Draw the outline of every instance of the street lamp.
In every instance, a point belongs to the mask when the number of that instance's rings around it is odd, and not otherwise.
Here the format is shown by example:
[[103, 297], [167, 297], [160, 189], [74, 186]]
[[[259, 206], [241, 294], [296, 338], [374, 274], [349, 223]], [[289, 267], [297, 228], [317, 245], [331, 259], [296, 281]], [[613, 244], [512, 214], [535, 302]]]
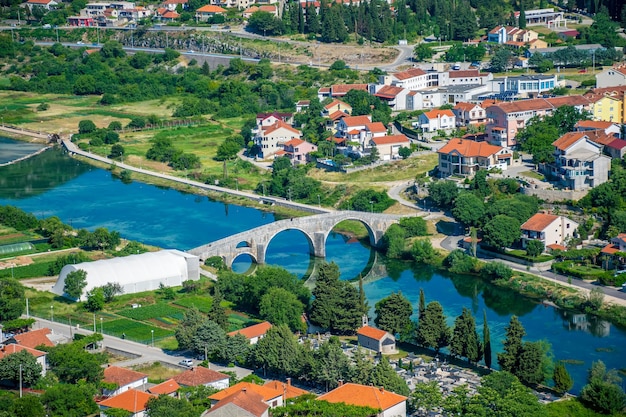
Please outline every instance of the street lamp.
[[263, 191], [263, 196], [267, 195], [266, 194], [266, 188], [265, 183], [262, 183]]
[[235, 178], [236, 184], [236, 191], [238, 191], [238, 178]]
[[54, 319], [53, 305], [50, 306], [51, 312], [51, 320], [53, 323]]
[[103, 334], [103, 319], [104, 318], [100, 317], [101, 329], [101, 334]]
[[371, 213], [373, 213], [373, 201], [368, 202], [370, 203]]
[[318, 207], [321, 207], [321, 203], [320, 196], [319, 194], [317, 195], [318, 199]]
[[152, 346], [153, 348], [154, 346], [154, 329], [151, 329]]

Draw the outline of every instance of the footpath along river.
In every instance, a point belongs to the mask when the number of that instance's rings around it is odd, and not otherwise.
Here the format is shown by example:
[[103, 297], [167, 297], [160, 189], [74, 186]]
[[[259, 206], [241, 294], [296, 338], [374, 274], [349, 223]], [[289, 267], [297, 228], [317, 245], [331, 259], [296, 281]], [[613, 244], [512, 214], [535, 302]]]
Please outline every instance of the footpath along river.
[[[120, 232], [123, 237], [166, 248], [187, 249], [274, 221], [276, 215], [252, 208], [217, 202], [205, 197], [137, 182], [126, 184], [115, 178], [107, 170], [98, 169], [70, 158], [56, 150], [50, 150], [12, 165], [0, 167], [0, 205], [12, 205], [33, 213], [39, 218], [55, 215], [76, 228], [106, 227]], [[512, 314], [518, 315], [527, 332], [525, 340], [544, 340], [551, 343], [555, 359], [568, 361], [567, 366], [575, 381], [573, 392], [578, 392], [585, 383], [586, 372], [594, 360], [602, 359], [609, 368], [623, 369], [626, 350], [626, 331], [609, 323], [584, 314], [575, 314], [535, 302], [510, 291], [497, 288], [473, 277], [442, 273], [416, 264], [390, 261], [379, 255], [375, 257], [370, 247], [335, 232], [328, 237], [327, 260], [339, 264], [342, 279], [352, 279], [369, 271], [368, 265], [374, 262], [375, 277], [364, 286], [373, 319], [375, 302], [396, 291], [400, 291], [417, 307], [420, 287], [424, 289], [427, 301], [440, 301], [451, 326], [464, 307], [470, 307], [477, 319], [480, 334], [482, 327], [482, 313], [486, 310], [494, 349], [493, 364], [497, 363], [495, 353], [500, 351], [505, 328]], [[305, 275], [312, 265], [306, 240], [298, 231], [288, 231], [277, 235], [268, 248], [267, 263], [283, 267], [299, 276]], [[239, 271], [247, 270], [250, 263], [242, 258], [234, 267]], [[1, 140], [0, 155], [4, 146], [16, 146], [14, 141]]]

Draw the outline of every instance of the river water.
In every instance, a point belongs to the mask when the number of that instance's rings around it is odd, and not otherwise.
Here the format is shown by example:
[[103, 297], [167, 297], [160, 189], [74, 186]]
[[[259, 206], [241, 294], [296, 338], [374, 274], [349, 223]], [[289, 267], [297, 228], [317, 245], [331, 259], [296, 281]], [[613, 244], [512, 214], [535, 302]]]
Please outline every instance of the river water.
[[[39, 218], [54, 215], [76, 228], [106, 227], [120, 232], [123, 237], [166, 248], [188, 249], [276, 220], [275, 215], [255, 209], [217, 202], [210, 199], [166, 188], [135, 182], [124, 184], [105, 170], [95, 168], [67, 157], [58, 151], [51, 150], [19, 163], [0, 168], [0, 205], [13, 205], [33, 213]], [[375, 302], [396, 291], [400, 291], [417, 307], [420, 287], [424, 289], [427, 301], [440, 301], [451, 326], [464, 307], [470, 307], [477, 319], [478, 329], [481, 334], [483, 310], [487, 312], [494, 352], [493, 363], [497, 363], [495, 353], [500, 351], [505, 328], [513, 314], [518, 315], [527, 332], [526, 340], [546, 340], [552, 344], [555, 359], [579, 362], [566, 364], [575, 381], [573, 392], [578, 392], [585, 382], [586, 371], [594, 360], [602, 359], [609, 368], [623, 369], [626, 346], [626, 332], [607, 322], [582, 314], [573, 314], [529, 300], [513, 292], [489, 285], [474, 277], [448, 274], [410, 263], [386, 260], [363, 244], [332, 232], [327, 241], [327, 260], [337, 262], [343, 279], [353, 279], [362, 274], [369, 278], [364, 287], [373, 319]], [[308, 254], [308, 242], [298, 231], [286, 231], [276, 236], [268, 247], [266, 263], [281, 266], [302, 277], [312, 268], [313, 262]], [[244, 272], [250, 265], [247, 259], [239, 259], [233, 268]], [[372, 265], [375, 273], [366, 276]], [[0, 149], [11, 141], [3, 140]]]

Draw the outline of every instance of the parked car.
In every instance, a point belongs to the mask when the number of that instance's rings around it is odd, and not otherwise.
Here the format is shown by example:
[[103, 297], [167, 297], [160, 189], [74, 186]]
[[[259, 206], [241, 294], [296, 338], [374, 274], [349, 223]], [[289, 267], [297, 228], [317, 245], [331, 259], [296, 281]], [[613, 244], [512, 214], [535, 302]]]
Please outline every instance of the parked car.
[[179, 365], [190, 367], [193, 366], [193, 361], [190, 359], [184, 359], [179, 362]]

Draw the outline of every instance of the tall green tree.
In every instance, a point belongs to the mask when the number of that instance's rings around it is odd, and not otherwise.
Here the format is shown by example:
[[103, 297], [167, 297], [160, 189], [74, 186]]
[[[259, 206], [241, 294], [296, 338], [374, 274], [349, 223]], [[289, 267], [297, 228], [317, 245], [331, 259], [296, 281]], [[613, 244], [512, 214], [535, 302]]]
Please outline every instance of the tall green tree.
[[60, 344], [51, 349], [48, 353], [47, 360], [52, 372], [56, 375], [60, 382], [67, 384], [75, 384], [80, 381], [85, 381], [88, 383], [97, 383], [103, 378], [103, 372], [102, 365], [107, 359], [101, 355], [88, 353], [81, 342], [77, 341], [69, 344]]
[[420, 288], [419, 294], [418, 309], [418, 320], [422, 320], [423, 319], [426, 308], [425, 296], [423, 288]]
[[563, 394], [570, 390], [573, 386], [573, 380], [571, 376], [562, 362], [558, 362], [555, 367], [553, 377], [554, 386], [554, 390], [560, 394]]
[[376, 386], [383, 387], [387, 390], [394, 392], [401, 395], [408, 396], [410, 393], [408, 386], [403, 378], [399, 376], [391, 366], [387, 358], [383, 356], [374, 367], [370, 380], [371, 383]]
[[593, 363], [588, 376], [588, 384], [584, 386], [580, 393], [580, 399], [586, 406], [603, 414], [611, 414], [622, 410], [626, 404], [626, 396], [622, 388], [619, 384], [621, 380], [614, 371], [607, 371], [603, 361], [597, 361]]
[[461, 192], [455, 200], [452, 212], [453, 216], [467, 227], [474, 226], [479, 227], [482, 223], [485, 216], [485, 206], [483, 200], [472, 193], [466, 192]]
[[411, 327], [411, 322], [410, 317], [412, 314], [412, 307], [410, 302], [400, 291], [393, 293], [376, 303], [375, 310], [376, 315], [375, 322], [376, 326], [394, 335], [402, 333]]
[[428, 186], [429, 196], [437, 206], [443, 209], [451, 208], [453, 204], [459, 193], [459, 190], [456, 183], [453, 181], [447, 180], [443, 181], [439, 180], [441, 181], [431, 182]]
[[464, 307], [461, 315], [456, 318], [450, 342], [450, 352], [454, 355], [467, 358], [470, 363], [476, 363], [482, 359], [483, 355], [483, 347], [476, 330], [475, 320], [469, 309]]
[[226, 334], [223, 328], [221, 327], [215, 322], [207, 318], [197, 329], [191, 341], [191, 346], [195, 352], [204, 354], [206, 352], [207, 357], [210, 358], [219, 357], [221, 353], [226, 347]]
[[326, 391], [337, 387], [338, 381], [347, 380], [350, 376], [350, 360], [343, 352], [340, 341], [337, 337], [333, 336], [326, 342], [321, 344], [319, 348], [314, 353], [315, 364], [313, 370], [316, 381], [326, 387]]
[[175, 337], [178, 343], [179, 349], [191, 349], [193, 345], [192, 342], [197, 330], [206, 318], [198, 309], [197, 307], [193, 306], [185, 311], [183, 314], [183, 318], [180, 322], [175, 331]]
[[516, 218], [505, 215], [497, 215], [488, 221], [483, 228], [483, 235], [485, 243], [497, 249], [501, 249], [506, 247], [510, 247], [519, 237], [519, 230], [521, 225]]
[[423, 318], [419, 320], [417, 330], [417, 340], [419, 344], [425, 347], [433, 348], [437, 352], [442, 348], [448, 346], [450, 339], [450, 330], [446, 322], [442, 307], [440, 303], [434, 301], [429, 303], [426, 307]]
[[429, 382], [416, 384], [415, 388], [411, 394], [409, 400], [410, 405], [412, 409], [417, 410], [424, 415], [430, 411], [439, 407], [443, 404], [443, 395], [438, 383], [438, 381], [431, 381]]
[[223, 297], [221, 292], [219, 286], [214, 286], [214, 292], [211, 306], [207, 315], [207, 318], [212, 321], [219, 325], [224, 331], [228, 330], [228, 317], [225, 309], [222, 305]]
[[41, 400], [49, 416], [68, 417], [79, 417], [91, 415], [98, 411], [98, 406], [94, 399], [96, 392], [95, 385], [81, 382], [74, 384], [56, 384], [46, 389], [45, 393], [41, 396]]
[[16, 319], [20, 317], [24, 311], [25, 307], [25, 290], [23, 285], [17, 280], [9, 278], [0, 279], [0, 321], [2, 322]]
[[486, 310], [483, 310], [483, 340], [484, 358], [485, 364], [489, 370], [491, 368], [492, 360], [492, 352], [490, 336], [490, 332], [487, 321]]
[[282, 376], [296, 375], [300, 368], [298, 344], [295, 337], [289, 328], [285, 325], [278, 325], [269, 329], [265, 336], [256, 343], [252, 353], [251, 361], [253, 365], [263, 369], [264, 374], [269, 371], [271, 373]]
[[37, 382], [41, 376], [42, 368], [33, 355], [25, 350], [24, 350], [5, 356], [0, 360], [0, 380], [6, 380], [11, 382], [14, 386], [18, 386], [20, 382], [25, 386], [30, 386]]
[[81, 297], [83, 290], [87, 285], [87, 271], [79, 269], [75, 271], [70, 272], [66, 275], [64, 283], [64, 293], [73, 299], [77, 299]]
[[502, 370], [513, 374], [516, 369], [518, 358], [522, 350], [522, 339], [526, 333], [524, 328], [517, 316], [513, 315], [510, 320], [509, 324], [506, 328], [506, 337], [503, 343], [503, 351], [497, 354], [498, 362]]
[[148, 416], [153, 417], [195, 417], [199, 415], [198, 412], [202, 413], [203, 408], [195, 407], [191, 402], [184, 398], [180, 399], [165, 395], [161, 395], [149, 399], [146, 405], [146, 411]]
[[260, 309], [260, 316], [264, 319], [275, 325], [286, 324], [293, 332], [306, 330], [306, 326], [302, 321], [302, 316], [304, 312], [304, 306], [294, 294], [282, 288], [272, 288], [261, 298]]

